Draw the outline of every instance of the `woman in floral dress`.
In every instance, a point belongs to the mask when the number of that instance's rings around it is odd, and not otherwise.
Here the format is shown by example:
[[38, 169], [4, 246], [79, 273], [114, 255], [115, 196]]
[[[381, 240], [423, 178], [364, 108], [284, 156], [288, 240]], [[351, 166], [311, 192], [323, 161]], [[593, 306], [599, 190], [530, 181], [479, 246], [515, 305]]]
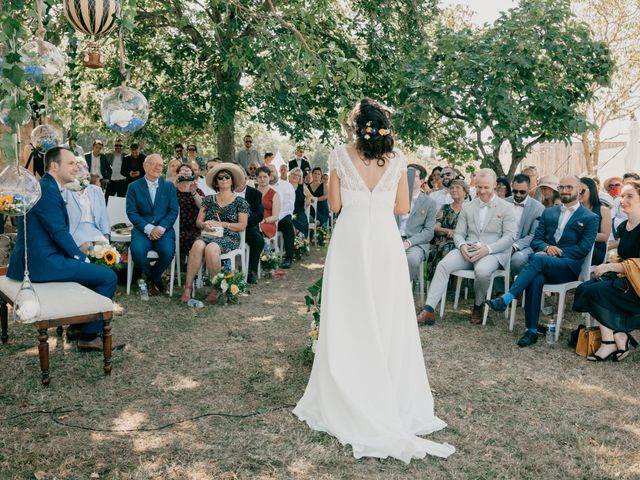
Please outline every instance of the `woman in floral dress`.
[[[216, 190], [217, 194], [205, 197], [195, 224], [203, 229], [202, 235], [195, 241], [190, 251], [188, 260], [185, 287], [180, 300], [185, 303], [192, 297], [193, 281], [204, 259], [209, 273], [213, 278], [221, 269], [221, 261], [220, 256], [240, 247], [240, 233], [246, 229], [250, 208], [246, 200], [234, 194], [235, 188], [244, 182], [244, 173], [237, 165], [229, 163], [221, 163], [210, 171], [207, 175], [206, 180], [208, 186]], [[206, 298], [206, 302], [215, 302], [218, 297], [218, 291], [214, 288]], [[222, 228], [222, 236], [217, 235]]]
[[201, 235], [201, 229], [197, 227], [196, 222], [199, 211], [205, 196], [203, 192], [197, 188], [197, 180], [187, 180], [188, 177], [194, 177], [194, 172], [191, 166], [183, 164], [178, 166], [174, 173], [177, 195], [180, 210], [180, 223], [179, 232], [180, 250], [181, 254], [188, 254], [194, 242]]

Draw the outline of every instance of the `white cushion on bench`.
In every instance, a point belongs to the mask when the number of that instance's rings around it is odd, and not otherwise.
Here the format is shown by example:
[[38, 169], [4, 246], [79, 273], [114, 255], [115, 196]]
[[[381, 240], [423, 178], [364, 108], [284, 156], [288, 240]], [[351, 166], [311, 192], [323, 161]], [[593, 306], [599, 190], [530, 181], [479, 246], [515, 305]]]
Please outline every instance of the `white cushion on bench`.
[[[40, 321], [58, 319], [113, 311], [113, 301], [75, 282], [49, 282], [47, 283], [32, 283], [41, 304], [41, 316]], [[23, 282], [10, 279], [5, 276], [0, 276], [0, 290], [9, 298], [15, 300]]]

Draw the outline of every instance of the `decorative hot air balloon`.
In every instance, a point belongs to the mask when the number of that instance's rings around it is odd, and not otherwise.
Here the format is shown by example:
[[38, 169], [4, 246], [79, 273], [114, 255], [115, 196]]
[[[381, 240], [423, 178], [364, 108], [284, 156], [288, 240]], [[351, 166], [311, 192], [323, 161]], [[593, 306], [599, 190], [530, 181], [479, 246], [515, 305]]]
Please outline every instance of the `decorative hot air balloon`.
[[104, 60], [95, 39], [112, 31], [117, 27], [117, 19], [120, 14], [120, 0], [63, 0], [63, 6], [65, 15], [75, 30], [90, 36], [94, 40], [89, 42], [83, 56], [83, 65], [89, 68], [100, 68], [104, 67]]

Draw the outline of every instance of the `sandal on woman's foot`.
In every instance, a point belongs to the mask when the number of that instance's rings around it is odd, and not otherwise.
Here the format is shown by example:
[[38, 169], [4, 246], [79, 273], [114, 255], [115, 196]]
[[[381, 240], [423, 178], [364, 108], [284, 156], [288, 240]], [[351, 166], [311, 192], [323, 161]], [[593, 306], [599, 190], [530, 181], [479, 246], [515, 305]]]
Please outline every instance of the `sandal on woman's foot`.
[[616, 361], [620, 361], [627, 357], [631, 353], [630, 345], [634, 348], [638, 348], [638, 343], [629, 333], [616, 331], [615, 330], [614, 335], [618, 333], [626, 333], [627, 336], [624, 350], [620, 348], [616, 354]]
[[183, 303], [187, 303], [192, 297], [192, 286], [189, 286], [185, 285], [184, 288], [183, 292], [179, 300]]
[[210, 294], [206, 297], [205, 302], [210, 303], [215, 303], [218, 299], [219, 295], [218, 291], [214, 289], [215, 290], [212, 290]]
[[[616, 355], [620, 352], [617, 348], [604, 357], [598, 356], [597, 352], [592, 355], [586, 357], [587, 361], [601, 362], [610, 360], [614, 361], [618, 360]], [[602, 345], [616, 345], [616, 342], [613, 340], [609, 341], [603, 340], [601, 342]]]

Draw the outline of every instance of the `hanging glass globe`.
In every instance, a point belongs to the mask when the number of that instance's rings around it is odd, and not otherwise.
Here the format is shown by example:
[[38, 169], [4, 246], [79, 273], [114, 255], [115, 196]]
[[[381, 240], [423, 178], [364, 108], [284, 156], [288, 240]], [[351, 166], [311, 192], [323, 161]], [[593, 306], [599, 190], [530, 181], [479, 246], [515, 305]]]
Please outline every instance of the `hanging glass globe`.
[[137, 131], [145, 125], [149, 114], [147, 101], [143, 94], [134, 88], [122, 86], [113, 89], [104, 96], [101, 106], [101, 113], [102, 119], [108, 128], [119, 133], [132, 133]]
[[14, 301], [13, 314], [14, 321], [21, 323], [35, 323], [41, 318], [41, 307], [39, 299], [27, 273], [26, 272], [20, 289]]
[[[0, 101], [0, 124], [10, 126], [11, 122], [10, 117], [10, 113], [12, 108], [15, 104], [12, 98], [6, 98]], [[19, 112], [18, 118], [17, 120], [20, 125], [26, 125], [31, 119], [31, 114], [29, 110], [25, 109], [25, 110]]]
[[37, 38], [31, 40], [23, 45], [19, 50], [24, 66], [24, 70], [27, 80], [36, 85], [43, 83], [50, 85], [54, 84], [63, 78], [66, 66], [64, 56], [56, 46], [43, 40]]
[[36, 127], [31, 134], [31, 144], [39, 151], [43, 153], [52, 148], [61, 144], [61, 134], [53, 127], [47, 124]]
[[26, 214], [37, 202], [40, 198], [41, 194], [41, 188], [39, 183], [31, 172], [23, 168], [16, 165], [8, 165], [0, 173], [0, 213], [5, 215], [20, 216]]

